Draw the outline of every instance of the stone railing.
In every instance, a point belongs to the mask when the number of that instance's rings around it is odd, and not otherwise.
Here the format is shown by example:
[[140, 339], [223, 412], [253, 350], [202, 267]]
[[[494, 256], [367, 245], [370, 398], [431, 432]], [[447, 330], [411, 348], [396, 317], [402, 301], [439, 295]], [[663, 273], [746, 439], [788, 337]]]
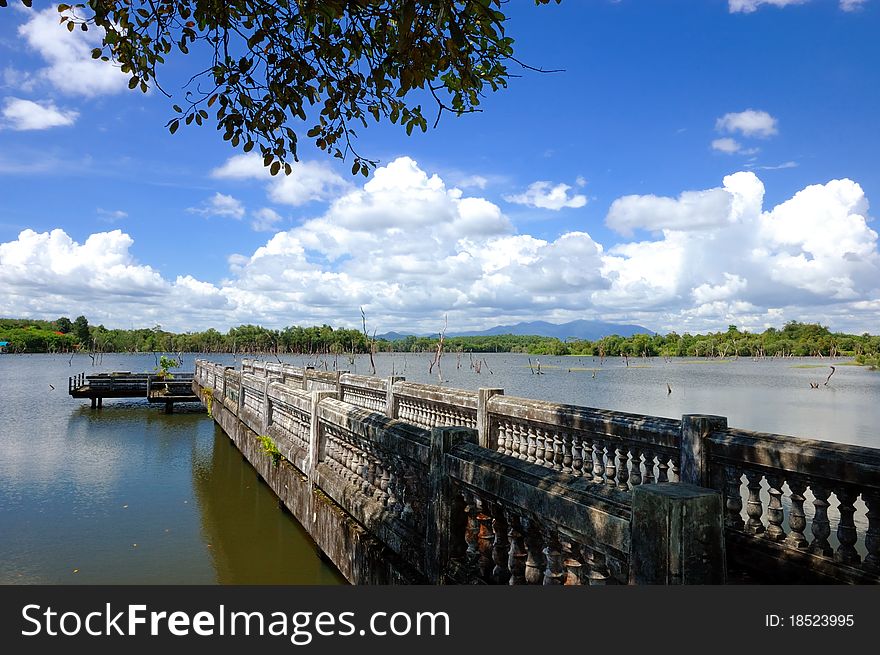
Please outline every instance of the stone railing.
[[488, 447], [522, 460], [626, 491], [633, 485], [679, 480], [679, 450], [681, 421], [621, 413], [526, 399], [493, 395], [488, 401]]
[[400, 381], [393, 384], [393, 406], [391, 410], [394, 417], [412, 424], [426, 428], [441, 426], [462, 426], [476, 428], [477, 420], [478, 394], [474, 392]]
[[880, 451], [869, 448], [729, 429], [721, 422], [705, 436], [706, 466], [703, 482], [722, 493], [725, 503], [725, 523], [729, 556], [746, 565], [776, 569], [783, 580], [843, 581], [853, 583], [877, 583], [880, 579]]
[[[684, 415], [680, 421], [505, 396], [500, 388], [465, 391], [379, 378], [282, 366], [277, 370], [249, 362], [241, 375], [236, 415], [254, 434], [268, 434], [291, 462], [335, 503], [394, 551], [405, 565], [432, 579], [440, 575], [459, 581], [580, 584], [648, 579], [633, 568], [654, 556], [632, 541], [634, 505], [664, 488], [674, 503], [687, 502], [694, 487], [715, 490], [724, 508], [724, 535], [728, 560], [761, 582], [781, 581], [879, 583], [880, 536], [880, 454], [879, 450], [729, 429], [723, 417]], [[230, 394], [235, 373], [209, 363], [197, 362], [196, 382], [216, 390], [219, 378]], [[460, 426], [458, 442], [448, 445], [439, 459], [429, 457], [433, 427]], [[439, 573], [430, 562], [439, 557], [444, 564]]]
[[613, 488], [595, 485], [583, 478], [578, 479], [486, 449], [464, 439], [446, 453], [445, 468], [454, 492], [450, 523], [453, 534], [448, 553], [437, 553], [441, 561], [451, 561], [450, 577], [463, 583], [476, 579], [491, 584], [564, 584], [568, 585], [626, 583], [630, 578], [631, 525], [632, 521], [631, 496]]
[[[476, 426], [479, 406], [487, 409], [488, 393], [466, 393], [401, 382], [338, 376], [341, 391], [374, 406], [370, 410], [338, 399], [340, 390], [302, 389], [290, 383], [274, 382], [272, 371], [255, 366], [240, 374], [200, 360], [196, 366], [194, 389], [204, 398], [209, 388], [215, 402], [212, 414], [348, 579], [357, 582], [391, 581], [508, 584], [599, 584], [635, 582], [722, 582], [721, 499], [710, 490], [694, 496], [699, 504], [717, 505], [716, 550], [694, 561], [713, 563], [706, 571], [670, 569], [669, 562], [685, 561], [684, 555], [669, 556], [684, 543], [678, 539], [658, 547], [654, 529], [641, 531], [650, 536], [632, 540], [634, 495], [608, 483], [594, 484], [594, 478], [535, 462], [480, 445], [477, 427], [425, 427], [375, 411], [384, 392], [385, 408], [422, 407], [417, 419], [424, 423], [466, 420]], [[656, 561], [652, 572], [633, 564], [632, 554], [640, 545], [651, 555], [637, 562]], [[270, 465], [265, 450], [267, 437], [282, 459]], [[237, 384], [238, 402], [215, 404], [219, 395], [227, 401], [233, 384]], [[345, 538], [349, 520], [365, 532], [355, 538]], [[374, 555], [355, 556], [350, 551], [372, 543]], [[503, 406], [497, 403], [486, 420], [494, 421]]]
[[339, 394], [339, 399], [350, 404], [391, 416], [387, 411], [389, 392], [389, 386], [396, 382], [399, 378], [384, 379], [347, 373], [340, 376], [339, 383], [340, 387]]

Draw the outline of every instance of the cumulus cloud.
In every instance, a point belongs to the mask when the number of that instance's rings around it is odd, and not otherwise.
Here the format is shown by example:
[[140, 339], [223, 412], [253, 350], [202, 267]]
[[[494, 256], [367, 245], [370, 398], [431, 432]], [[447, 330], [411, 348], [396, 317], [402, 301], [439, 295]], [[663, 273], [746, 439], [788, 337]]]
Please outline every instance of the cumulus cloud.
[[32, 11], [28, 20], [18, 28], [18, 32], [30, 48], [38, 53], [48, 65], [37, 72], [37, 76], [65, 94], [91, 97], [122, 92], [127, 89], [128, 76], [122, 73], [118, 67], [91, 58], [91, 50], [101, 45], [102, 34], [95, 27], [86, 32], [77, 29], [70, 33], [59, 21], [59, 14], [54, 6], [41, 11]]
[[[868, 202], [859, 184], [845, 179], [809, 186], [774, 207], [764, 208], [764, 185], [753, 172], [741, 172], [725, 177], [718, 188], [685, 192], [676, 197], [630, 196], [617, 200], [609, 210], [608, 223], [622, 229], [649, 229], [653, 237], [603, 246], [582, 230], [545, 239], [517, 232], [498, 206], [484, 198], [466, 195], [404, 156], [376, 170], [370, 180], [333, 200], [323, 214], [274, 234], [249, 254], [230, 254], [228, 279], [209, 281], [183, 275], [170, 280], [130, 256], [131, 238], [118, 230], [94, 235], [79, 244], [61, 230], [40, 234], [26, 229], [17, 239], [0, 245], [0, 287], [13, 291], [0, 296], [0, 315], [56, 316], [71, 312], [71, 303], [97, 322], [123, 316], [125, 324], [167, 324], [167, 306], [175, 306], [176, 330], [221, 327], [247, 322], [278, 326], [295, 322], [358, 326], [362, 306], [376, 328], [429, 331], [441, 325], [445, 314], [457, 330], [540, 316], [557, 320], [595, 316], [640, 322], [655, 329], [706, 330], [733, 323], [746, 327], [833, 316], [835, 327], [860, 331], [876, 325], [880, 311], [880, 258], [877, 233], [869, 227]], [[252, 214], [277, 228], [276, 214], [261, 210]]]
[[723, 226], [728, 219], [732, 196], [726, 189], [718, 188], [704, 191], [685, 191], [677, 199], [650, 195], [629, 195], [618, 199], [613, 202], [606, 217], [606, 225], [624, 236], [631, 236], [635, 229], [643, 229], [655, 232], [662, 230], [682, 230], [705, 229]]
[[217, 192], [198, 207], [190, 207], [187, 211], [209, 217], [211, 216], [228, 217], [236, 219], [242, 219], [246, 212], [242, 203], [237, 199], [232, 196]]
[[[790, 5], [804, 4], [808, 0], [729, 0], [729, 9], [730, 13], [750, 13], [754, 12], [762, 5], [767, 5], [779, 7], [784, 7]], [[846, 0], [842, 0], [844, 3]]]
[[563, 183], [554, 185], [548, 181], [537, 181], [529, 185], [524, 193], [504, 196], [505, 200], [512, 203], [525, 205], [531, 207], [558, 211], [564, 208], [578, 208], [587, 205], [587, 197], [582, 194], [568, 195], [572, 187]]
[[767, 137], [777, 134], [777, 120], [765, 111], [749, 109], [741, 112], [728, 113], [716, 120], [716, 131], [733, 133], [738, 132], [747, 137]]
[[17, 131], [36, 130], [42, 130], [54, 127], [73, 125], [79, 115], [76, 111], [60, 109], [50, 101], [45, 101], [41, 103], [13, 97], [5, 98], [2, 114], [4, 121], [1, 125]]
[[213, 170], [210, 175], [216, 179], [237, 180], [270, 180], [267, 188], [268, 196], [273, 202], [295, 206], [299, 206], [312, 201], [324, 201], [335, 197], [351, 187], [349, 183], [323, 161], [293, 162], [291, 175], [279, 174], [273, 177], [263, 165], [262, 159], [258, 154], [250, 153], [231, 157], [221, 166]]
[[[668, 223], [658, 240], [619, 244], [608, 250], [602, 273], [612, 281], [610, 287], [593, 295], [593, 302], [635, 312], [650, 310], [656, 316], [664, 316], [672, 328], [710, 329], [737, 315], [739, 324], [778, 324], [784, 319], [814, 316], [818, 307], [840, 313], [854, 330], [878, 319], [856, 305], [880, 297], [880, 257], [877, 246], [877, 233], [868, 226], [868, 203], [861, 186], [850, 180], [832, 180], [826, 184], [809, 186], [770, 210], [763, 210], [764, 186], [754, 173], [742, 172], [724, 178], [722, 187], [702, 193], [728, 196], [727, 203], [707, 204], [698, 213], [703, 224], [713, 224], [711, 231], [688, 222]], [[669, 197], [639, 196], [637, 206], [644, 217], [666, 212], [689, 215], [690, 204], [682, 201], [684, 194], [671, 206]]]

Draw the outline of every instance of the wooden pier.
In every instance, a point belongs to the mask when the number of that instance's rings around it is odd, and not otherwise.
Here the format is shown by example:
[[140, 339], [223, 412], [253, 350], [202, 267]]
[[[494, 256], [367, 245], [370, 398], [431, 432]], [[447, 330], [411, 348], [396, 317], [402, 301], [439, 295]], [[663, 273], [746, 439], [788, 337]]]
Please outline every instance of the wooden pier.
[[103, 407], [103, 398], [145, 398], [152, 403], [164, 403], [166, 413], [172, 413], [174, 403], [187, 402], [199, 402], [199, 398], [192, 391], [193, 373], [177, 373], [169, 380], [155, 374], [123, 372], [113, 372], [90, 375], [83, 373], [69, 378], [68, 389], [69, 395], [75, 398], [90, 398], [92, 409]]

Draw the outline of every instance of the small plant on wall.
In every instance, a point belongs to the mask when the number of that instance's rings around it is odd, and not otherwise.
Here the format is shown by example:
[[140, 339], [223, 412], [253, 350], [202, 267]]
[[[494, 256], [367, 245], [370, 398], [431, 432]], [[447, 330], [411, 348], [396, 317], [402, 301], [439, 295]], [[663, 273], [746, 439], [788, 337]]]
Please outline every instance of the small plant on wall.
[[212, 416], [213, 394], [213, 389], [205, 388], [203, 391], [203, 399], [205, 403], [207, 411], [208, 416]]
[[277, 466], [282, 458], [282, 454], [279, 450], [276, 444], [269, 436], [261, 435], [258, 438], [262, 447], [263, 452], [271, 457], [272, 459], [273, 466]]

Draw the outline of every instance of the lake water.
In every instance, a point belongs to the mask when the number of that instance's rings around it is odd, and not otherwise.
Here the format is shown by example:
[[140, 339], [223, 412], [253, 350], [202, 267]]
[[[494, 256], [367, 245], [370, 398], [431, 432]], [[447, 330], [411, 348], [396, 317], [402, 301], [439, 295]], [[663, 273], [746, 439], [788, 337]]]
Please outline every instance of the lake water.
[[[67, 396], [67, 377], [83, 371], [151, 371], [156, 364], [153, 355], [105, 355], [95, 367], [87, 356], [0, 354], [0, 583], [180, 583], [327, 584], [343, 582], [337, 572], [319, 558], [311, 541], [298, 524], [279, 508], [274, 496], [204, 411], [196, 407], [169, 415], [141, 400], [106, 400], [102, 410], [91, 410], [88, 402]], [[673, 418], [689, 412], [726, 415], [731, 426], [880, 448], [880, 373], [830, 360], [697, 360], [611, 359], [490, 354], [469, 356], [445, 353], [441, 361], [442, 384], [461, 388], [500, 387], [508, 394]], [[376, 355], [377, 376], [402, 375], [411, 381], [438, 384], [437, 370], [427, 372], [432, 356], [424, 354]], [[370, 374], [368, 357], [290, 357], [281, 358], [292, 364]], [[226, 364], [240, 363], [240, 358], [225, 355], [205, 357]], [[194, 356], [184, 355], [184, 370], [192, 371]], [[830, 364], [837, 369], [826, 387]]]

